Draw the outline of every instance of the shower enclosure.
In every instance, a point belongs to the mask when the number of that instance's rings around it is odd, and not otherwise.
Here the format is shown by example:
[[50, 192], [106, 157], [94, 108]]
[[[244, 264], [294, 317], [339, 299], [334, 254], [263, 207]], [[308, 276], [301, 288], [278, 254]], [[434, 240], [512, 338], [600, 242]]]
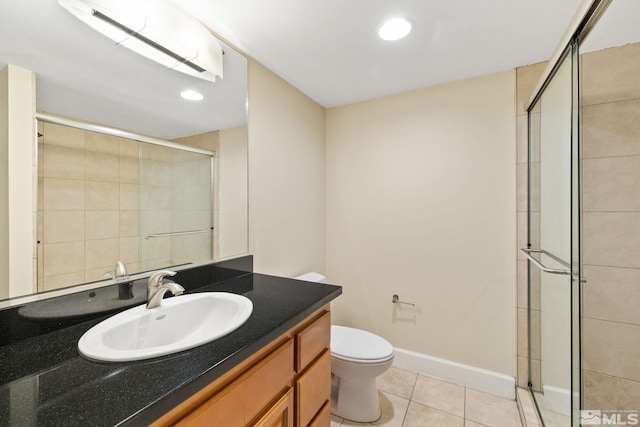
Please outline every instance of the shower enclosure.
[[623, 0], [584, 1], [565, 37], [549, 63], [527, 106], [528, 132], [527, 246], [521, 250], [528, 260], [528, 385], [544, 426], [617, 425], [638, 425], [640, 401], [640, 297], [640, 185], [640, 28], [635, 21], [640, 14], [640, 4]]
[[37, 281], [38, 291], [47, 291], [89, 282], [101, 281], [115, 274], [114, 267], [117, 261], [123, 261], [129, 274], [208, 261], [215, 257], [214, 215], [214, 196], [216, 192], [215, 153], [197, 148], [47, 114], [39, 113], [38, 165], [38, 274]]
[[140, 229], [139, 248], [139, 270], [144, 271], [185, 264], [202, 262], [213, 259], [213, 164], [214, 156], [165, 146], [140, 143], [139, 225]]

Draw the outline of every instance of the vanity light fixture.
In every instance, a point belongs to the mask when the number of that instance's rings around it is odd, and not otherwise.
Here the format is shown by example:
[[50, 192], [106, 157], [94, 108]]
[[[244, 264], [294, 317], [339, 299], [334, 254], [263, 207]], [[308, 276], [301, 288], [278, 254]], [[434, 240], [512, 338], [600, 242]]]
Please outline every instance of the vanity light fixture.
[[204, 97], [202, 94], [194, 90], [185, 90], [180, 93], [180, 94], [182, 98], [192, 101], [199, 101], [203, 99]]
[[379, 37], [385, 40], [392, 41], [401, 39], [405, 37], [409, 34], [412, 29], [412, 25], [411, 21], [405, 18], [395, 18], [387, 21], [379, 27], [378, 32]]
[[113, 41], [171, 69], [206, 80], [215, 82], [217, 76], [223, 78], [222, 49], [217, 39], [197, 20], [185, 12], [171, 0], [58, 0], [59, 4], [69, 12], [92, 28], [113, 40]]

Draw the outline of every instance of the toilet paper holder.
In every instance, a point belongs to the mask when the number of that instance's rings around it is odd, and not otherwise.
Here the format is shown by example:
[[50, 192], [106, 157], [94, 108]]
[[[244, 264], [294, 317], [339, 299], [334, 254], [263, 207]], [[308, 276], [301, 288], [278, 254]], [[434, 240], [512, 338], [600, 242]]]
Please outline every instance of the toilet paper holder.
[[396, 294], [395, 293], [392, 297], [392, 303], [396, 304], [401, 304], [410, 305], [415, 307], [415, 303], [411, 302], [404, 302], [399, 300], [399, 296]]

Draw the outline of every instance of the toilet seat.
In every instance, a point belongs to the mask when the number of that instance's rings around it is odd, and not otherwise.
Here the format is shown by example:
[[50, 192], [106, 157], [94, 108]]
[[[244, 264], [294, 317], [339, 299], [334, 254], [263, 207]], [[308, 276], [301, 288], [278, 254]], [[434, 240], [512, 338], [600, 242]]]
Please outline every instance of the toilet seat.
[[393, 358], [393, 347], [387, 340], [372, 333], [365, 331], [343, 326], [331, 325], [331, 355], [335, 358], [350, 362], [363, 363], [380, 363], [385, 362]]
[[331, 357], [347, 362], [349, 362], [361, 364], [365, 365], [370, 364], [374, 364], [383, 363], [393, 359], [393, 355], [391, 355], [383, 359], [368, 360], [351, 358], [346, 357], [338, 355], [331, 353]]

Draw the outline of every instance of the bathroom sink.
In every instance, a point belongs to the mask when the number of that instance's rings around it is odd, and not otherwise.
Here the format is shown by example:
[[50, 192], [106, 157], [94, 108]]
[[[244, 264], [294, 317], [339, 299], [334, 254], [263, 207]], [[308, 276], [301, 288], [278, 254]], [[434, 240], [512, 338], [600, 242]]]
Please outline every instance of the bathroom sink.
[[225, 336], [243, 325], [252, 313], [253, 305], [248, 298], [236, 294], [221, 292], [207, 292], [180, 296], [164, 299], [159, 307], [147, 310], [146, 305], [137, 306], [117, 314], [92, 327], [79, 339], [78, 348], [81, 354], [88, 358], [101, 361], [114, 362], [142, 360], [170, 354], [195, 347]]

